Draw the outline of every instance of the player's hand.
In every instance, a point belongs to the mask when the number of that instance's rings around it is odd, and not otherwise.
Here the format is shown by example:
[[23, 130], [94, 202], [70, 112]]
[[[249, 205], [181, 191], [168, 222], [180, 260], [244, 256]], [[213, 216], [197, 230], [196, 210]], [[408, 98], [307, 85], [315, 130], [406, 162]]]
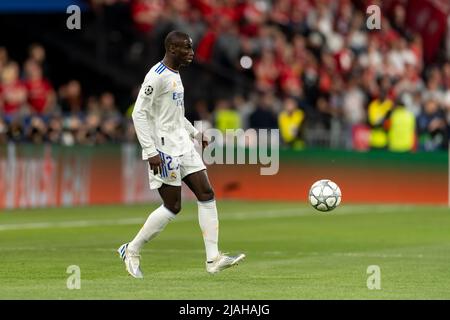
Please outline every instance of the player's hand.
[[202, 148], [203, 150], [208, 146], [209, 142], [205, 140], [202, 140]]
[[204, 150], [209, 144], [209, 140], [206, 136], [202, 135], [202, 142], [201, 140], [202, 146], [202, 150]]
[[162, 161], [160, 155], [156, 155], [148, 159], [149, 164], [151, 169], [155, 175], [161, 173], [162, 169]]

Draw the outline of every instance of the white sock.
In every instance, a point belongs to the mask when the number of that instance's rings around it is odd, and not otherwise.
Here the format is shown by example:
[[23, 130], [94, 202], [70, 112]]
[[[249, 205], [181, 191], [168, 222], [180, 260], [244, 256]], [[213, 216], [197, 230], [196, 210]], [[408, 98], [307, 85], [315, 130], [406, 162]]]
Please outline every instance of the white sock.
[[162, 205], [159, 207], [150, 214], [145, 223], [133, 240], [128, 244], [128, 250], [138, 253], [145, 243], [156, 237], [165, 227], [166, 225], [176, 217], [176, 215]]
[[215, 200], [206, 202], [198, 202], [198, 214], [199, 224], [202, 231], [205, 246], [207, 261], [211, 261], [219, 255], [218, 246], [218, 241], [219, 227], [217, 209]]

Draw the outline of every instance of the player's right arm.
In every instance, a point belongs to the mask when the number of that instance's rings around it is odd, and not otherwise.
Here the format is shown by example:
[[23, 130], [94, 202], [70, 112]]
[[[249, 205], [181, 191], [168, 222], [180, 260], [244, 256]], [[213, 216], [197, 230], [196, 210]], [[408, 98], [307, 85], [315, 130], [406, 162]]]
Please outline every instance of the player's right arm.
[[142, 156], [143, 160], [148, 160], [151, 169], [155, 174], [161, 172], [161, 158], [156, 148], [155, 143], [151, 134], [151, 124], [149, 120], [149, 116], [151, 108], [154, 108], [154, 101], [159, 91], [159, 78], [150, 75], [149, 79], [146, 79], [142, 85], [137, 98], [134, 109], [132, 113], [132, 117], [138, 139], [142, 148]]

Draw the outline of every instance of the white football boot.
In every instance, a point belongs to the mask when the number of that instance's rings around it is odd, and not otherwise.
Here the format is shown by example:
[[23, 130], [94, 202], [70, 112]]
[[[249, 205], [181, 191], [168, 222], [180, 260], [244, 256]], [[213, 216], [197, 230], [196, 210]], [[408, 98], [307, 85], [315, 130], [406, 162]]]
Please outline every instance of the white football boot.
[[234, 256], [229, 256], [225, 254], [219, 253], [219, 255], [211, 262], [206, 262], [206, 268], [207, 272], [212, 274], [217, 273], [223, 270], [238, 264], [241, 261], [245, 258], [245, 254], [241, 254]]
[[128, 245], [128, 243], [124, 243], [126, 244], [121, 245], [118, 250], [117, 250], [119, 254], [121, 259], [124, 261], [126, 268], [129, 274], [135, 278], [143, 278], [143, 274], [141, 270], [140, 269], [140, 255], [136, 253], [132, 252], [127, 249]]

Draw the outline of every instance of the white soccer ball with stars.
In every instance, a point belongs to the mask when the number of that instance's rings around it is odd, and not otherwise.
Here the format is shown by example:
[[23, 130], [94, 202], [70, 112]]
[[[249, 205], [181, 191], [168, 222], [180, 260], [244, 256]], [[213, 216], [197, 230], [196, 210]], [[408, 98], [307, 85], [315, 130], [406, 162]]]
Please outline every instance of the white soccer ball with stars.
[[311, 187], [309, 193], [309, 201], [312, 206], [316, 209], [320, 211], [326, 212], [335, 209], [340, 204], [342, 195], [340, 189], [338, 185], [332, 181], [327, 179], [323, 179], [315, 182]]

